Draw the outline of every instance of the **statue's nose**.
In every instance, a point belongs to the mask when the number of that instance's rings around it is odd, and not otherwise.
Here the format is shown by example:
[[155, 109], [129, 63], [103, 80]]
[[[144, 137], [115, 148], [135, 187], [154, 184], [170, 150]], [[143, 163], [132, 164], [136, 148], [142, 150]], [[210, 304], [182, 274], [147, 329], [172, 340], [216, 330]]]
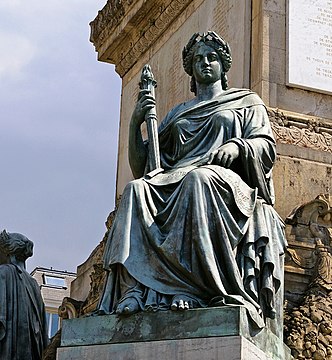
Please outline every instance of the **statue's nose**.
[[209, 65], [210, 63], [207, 56], [206, 56], [202, 58], [202, 64], [205, 66]]

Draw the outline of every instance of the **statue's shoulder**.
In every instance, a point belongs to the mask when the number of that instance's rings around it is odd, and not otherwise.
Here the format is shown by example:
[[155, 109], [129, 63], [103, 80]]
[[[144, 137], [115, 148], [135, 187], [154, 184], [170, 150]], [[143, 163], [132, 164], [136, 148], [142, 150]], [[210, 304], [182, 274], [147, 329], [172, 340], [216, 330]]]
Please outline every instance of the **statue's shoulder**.
[[241, 101], [242, 101], [244, 107], [248, 106], [259, 105], [265, 105], [263, 101], [259, 96], [258, 94], [253, 91], [249, 89], [243, 88], [231, 88], [227, 90], [226, 89], [227, 94], [230, 98], [231, 99], [237, 99]]
[[4, 264], [0, 265], [0, 278], [3, 279], [7, 278], [7, 277], [15, 275], [17, 271], [16, 267], [12, 264]]

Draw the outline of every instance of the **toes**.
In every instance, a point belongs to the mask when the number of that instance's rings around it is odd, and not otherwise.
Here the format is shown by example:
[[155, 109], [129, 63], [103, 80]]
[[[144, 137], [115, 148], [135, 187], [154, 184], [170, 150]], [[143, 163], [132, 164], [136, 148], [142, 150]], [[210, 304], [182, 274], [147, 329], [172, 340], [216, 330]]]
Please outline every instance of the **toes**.
[[128, 315], [133, 314], [139, 311], [139, 306], [136, 300], [137, 299], [133, 299], [129, 298], [126, 302], [125, 299], [123, 302], [118, 304], [116, 311], [116, 314], [119, 315]]
[[176, 311], [178, 310], [178, 305], [177, 301], [173, 301], [171, 305], [171, 310]]
[[190, 309], [191, 309], [195, 306], [193, 306], [193, 301], [189, 300], [177, 299], [179, 300], [173, 300], [172, 304], [171, 305], [171, 310], [176, 311], [184, 311]]
[[123, 309], [123, 313], [126, 314], [126, 315], [131, 313], [132, 312], [131, 307], [131, 306], [127, 305], [129, 306], [125, 306]]
[[118, 314], [118, 315], [123, 313], [123, 306], [124, 308], [123, 304], [120, 303], [117, 307], [116, 310], [116, 314]]

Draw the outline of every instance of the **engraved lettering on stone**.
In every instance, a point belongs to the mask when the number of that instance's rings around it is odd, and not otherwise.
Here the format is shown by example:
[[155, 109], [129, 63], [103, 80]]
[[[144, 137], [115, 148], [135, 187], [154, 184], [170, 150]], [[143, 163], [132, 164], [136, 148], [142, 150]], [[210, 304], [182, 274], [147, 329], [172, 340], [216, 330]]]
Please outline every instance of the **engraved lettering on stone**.
[[329, 0], [318, 0], [314, 1], [308, 0], [295, 0], [289, 1], [288, 26], [288, 83], [295, 86], [322, 91], [320, 92], [332, 93], [332, 2]]

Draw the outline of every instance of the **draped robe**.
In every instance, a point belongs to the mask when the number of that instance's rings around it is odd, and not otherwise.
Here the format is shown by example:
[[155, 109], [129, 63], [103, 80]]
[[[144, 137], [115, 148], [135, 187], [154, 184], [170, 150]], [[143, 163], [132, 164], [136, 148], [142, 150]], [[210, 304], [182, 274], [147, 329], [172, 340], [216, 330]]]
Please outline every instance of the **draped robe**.
[[[110, 273], [98, 308], [106, 312], [113, 312], [119, 302], [128, 297], [135, 298], [143, 310], [168, 309], [172, 298], [177, 295], [184, 295], [194, 300], [197, 306], [206, 306], [236, 304], [245, 306], [251, 318], [258, 327], [264, 327], [264, 317], [271, 315], [282, 276], [280, 257], [284, 253], [285, 241], [282, 222], [273, 208], [274, 197], [271, 170], [276, 157], [275, 145], [266, 109], [261, 99], [250, 90], [229, 89], [216, 99], [196, 103], [191, 101], [179, 105], [170, 111], [159, 127], [159, 136], [161, 164], [165, 172], [152, 176], [146, 175], [142, 178], [130, 182], [124, 190], [118, 210], [107, 241], [104, 257], [104, 267]], [[212, 163], [213, 156], [220, 146], [233, 141], [239, 148], [240, 155], [228, 169]]]
[[0, 265], [0, 360], [40, 360], [42, 356], [42, 351], [47, 345], [48, 340], [47, 333], [47, 326], [44, 305], [37, 282], [24, 270], [13, 264]]

